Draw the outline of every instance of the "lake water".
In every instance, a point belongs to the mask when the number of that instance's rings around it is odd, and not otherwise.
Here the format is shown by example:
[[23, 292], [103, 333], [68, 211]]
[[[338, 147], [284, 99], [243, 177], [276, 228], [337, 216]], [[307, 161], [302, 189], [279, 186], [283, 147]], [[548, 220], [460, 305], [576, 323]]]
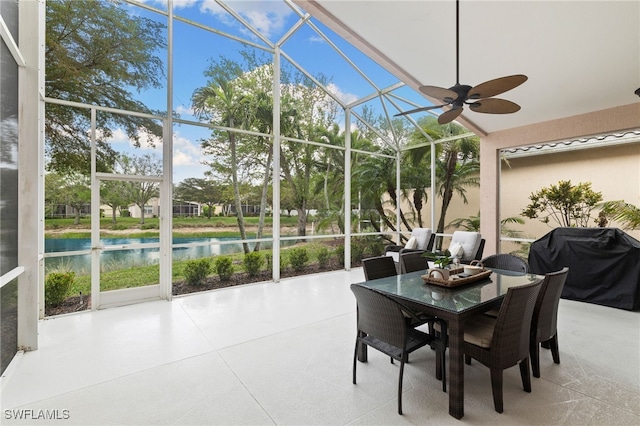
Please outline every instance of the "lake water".
[[[242, 243], [220, 244], [220, 242], [235, 240], [231, 238], [173, 238], [173, 244], [200, 243], [209, 243], [210, 245], [194, 247], [181, 247], [173, 249], [173, 260], [186, 260], [242, 252]], [[159, 259], [159, 248], [140, 248], [136, 249], [105, 251], [101, 252], [101, 268], [104, 270], [121, 268], [129, 266], [139, 266], [157, 264]], [[48, 258], [45, 259], [45, 270], [60, 268], [69, 269], [81, 273], [88, 273], [90, 269], [90, 254]], [[91, 239], [45, 239], [45, 253], [64, 252], [86, 250], [91, 249]], [[102, 240], [103, 246], [116, 245], [154, 243], [159, 243], [159, 238], [111, 238]], [[261, 242], [261, 249], [267, 249], [272, 247], [272, 242]], [[253, 250], [255, 243], [250, 243], [249, 247]], [[283, 242], [283, 246], [290, 242]]]

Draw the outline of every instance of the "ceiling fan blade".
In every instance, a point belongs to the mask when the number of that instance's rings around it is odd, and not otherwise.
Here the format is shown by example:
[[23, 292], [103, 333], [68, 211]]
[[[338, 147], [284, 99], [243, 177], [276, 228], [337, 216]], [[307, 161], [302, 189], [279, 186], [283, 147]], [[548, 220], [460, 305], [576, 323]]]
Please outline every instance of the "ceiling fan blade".
[[464, 108], [460, 107], [458, 108], [454, 108], [445, 112], [438, 117], [438, 123], [441, 124], [446, 124], [454, 120], [455, 119], [462, 113], [463, 109]]
[[453, 102], [458, 96], [456, 92], [450, 89], [435, 86], [431, 86], [425, 85], [427, 86], [420, 86], [419, 89], [422, 93], [433, 98], [449, 103]]
[[507, 100], [494, 98], [488, 99], [482, 99], [470, 104], [470, 109], [475, 112], [495, 114], [505, 114], [512, 113], [516, 112], [520, 110], [520, 106], [513, 102]]
[[526, 75], [518, 74], [487, 81], [474, 87], [468, 92], [467, 99], [480, 99], [492, 97], [510, 90], [524, 83], [528, 79]]
[[434, 109], [438, 109], [448, 105], [449, 104], [443, 104], [445, 105], [427, 106], [418, 108], [406, 111], [404, 111], [394, 115], [395, 116], [399, 116], [411, 114], [418, 112], [420, 112]]

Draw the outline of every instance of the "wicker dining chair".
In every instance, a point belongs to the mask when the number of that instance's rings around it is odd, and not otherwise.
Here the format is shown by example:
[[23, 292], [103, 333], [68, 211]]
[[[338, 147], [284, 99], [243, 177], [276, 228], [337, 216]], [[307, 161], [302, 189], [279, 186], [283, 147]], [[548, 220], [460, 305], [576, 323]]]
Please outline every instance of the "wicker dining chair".
[[557, 317], [559, 301], [569, 270], [566, 266], [562, 270], [546, 274], [536, 301], [530, 332], [530, 346], [529, 346], [533, 376], [540, 378], [539, 352], [540, 343], [548, 343], [555, 365], [560, 363], [558, 344], [557, 327]]
[[[398, 273], [395, 262], [391, 256], [379, 256], [361, 260], [366, 281], [393, 276], [397, 275]], [[410, 316], [406, 316], [406, 321], [409, 326], [416, 327], [425, 324], [434, 318], [418, 312], [420, 320]], [[429, 326], [430, 333], [433, 334], [433, 326], [431, 323]]]
[[[488, 256], [482, 259], [481, 262], [484, 267], [494, 268], [499, 269], [522, 273], [525, 274], [529, 272], [529, 267], [527, 262], [520, 257], [510, 254], [503, 253], [501, 254], [496, 254]], [[494, 317], [497, 317], [499, 310], [497, 309], [492, 309], [484, 314]], [[467, 358], [465, 363], [470, 364], [470, 359]]]
[[[353, 384], [356, 384], [356, 374], [357, 358], [360, 345], [364, 345], [375, 349], [391, 357], [391, 364], [394, 359], [400, 362], [398, 385], [398, 413], [402, 415], [402, 389], [404, 366], [408, 361], [408, 354], [424, 346], [429, 345], [436, 350], [436, 356], [440, 358], [436, 364], [436, 368], [440, 367], [443, 381], [446, 380], [444, 368], [444, 355], [446, 348], [446, 342], [440, 337], [425, 333], [408, 325], [405, 319], [407, 315], [414, 317], [416, 321], [421, 320], [413, 311], [391, 298], [381, 293], [357, 284], [352, 284], [351, 289], [355, 296], [357, 304], [357, 334], [353, 362]], [[442, 327], [446, 327], [446, 322], [433, 318], [428, 321], [440, 321]]]
[[368, 258], [361, 260], [366, 281], [397, 275], [397, 270], [393, 258], [389, 256], [379, 256], [377, 257]]
[[517, 256], [510, 254], [502, 253], [488, 256], [482, 259], [481, 262], [483, 266], [493, 268], [512, 271], [516, 272], [529, 273], [529, 268], [528, 263], [523, 259]]
[[401, 253], [399, 257], [400, 273], [403, 274], [411, 272], [420, 271], [420, 270], [424, 271], [428, 268], [427, 259], [422, 255], [426, 252], [422, 251], [417, 252], [411, 252]]
[[481, 315], [465, 323], [464, 344], [464, 353], [490, 368], [492, 389], [495, 409], [498, 413], [503, 413], [503, 370], [512, 366], [519, 365], [523, 387], [526, 392], [531, 392], [531, 382], [529, 364], [529, 340], [531, 321], [538, 294], [542, 284], [541, 280], [528, 285], [509, 288], [502, 304], [497, 318]]

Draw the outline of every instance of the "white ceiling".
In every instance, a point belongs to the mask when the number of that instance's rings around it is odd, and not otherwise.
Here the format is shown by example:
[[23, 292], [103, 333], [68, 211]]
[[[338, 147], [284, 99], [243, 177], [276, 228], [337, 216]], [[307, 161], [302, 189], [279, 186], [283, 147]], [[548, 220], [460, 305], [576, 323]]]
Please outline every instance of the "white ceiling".
[[[514, 0], [505, 1], [461, 0], [460, 5], [460, 83], [474, 86], [485, 81], [513, 74], [525, 74], [530, 79], [522, 85], [497, 97], [514, 101], [523, 108], [517, 113], [505, 115], [479, 114], [466, 108], [460, 122], [484, 134], [639, 102], [634, 91], [640, 87], [640, 1], [539, 1]], [[455, 0], [420, 0], [408, 1], [386, 0], [298, 0], [298, 4], [318, 19], [392, 71], [405, 82], [415, 88], [422, 84], [449, 87], [456, 83], [455, 30]]]

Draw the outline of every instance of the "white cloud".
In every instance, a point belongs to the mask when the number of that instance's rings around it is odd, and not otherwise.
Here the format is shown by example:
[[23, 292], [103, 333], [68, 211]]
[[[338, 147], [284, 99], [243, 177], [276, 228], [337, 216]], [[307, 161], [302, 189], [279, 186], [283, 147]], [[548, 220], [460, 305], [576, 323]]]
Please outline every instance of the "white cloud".
[[183, 114], [187, 115], [194, 116], [194, 112], [193, 108], [187, 107], [182, 105], [178, 105], [180, 106], [175, 107], [175, 110], [178, 114], [183, 115]]
[[189, 177], [202, 178], [209, 168], [201, 163], [202, 153], [199, 143], [193, 142], [188, 138], [182, 136], [176, 131], [173, 136], [173, 173], [174, 183], [178, 183]]
[[346, 104], [356, 101], [360, 97], [358, 96], [344, 91], [334, 83], [329, 83], [327, 86], [327, 90], [334, 95], [339, 99]]
[[[131, 142], [125, 131], [121, 128], [112, 131], [112, 136], [106, 139], [105, 141], [110, 144], [132, 143]], [[101, 129], [96, 129], [96, 138], [100, 139], [102, 137], [102, 133]]]
[[196, 0], [173, 0], [174, 9], [178, 9], [187, 8], [192, 6], [198, 1]]
[[173, 159], [174, 165], [175, 167], [186, 166], [194, 165], [193, 158], [191, 157], [186, 153], [182, 152], [179, 150], [174, 150]]
[[326, 42], [325, 39], [319, 36], [315, 35], [316, 36], [310, 36], [307, 40], [313, 43], [324, 43]]
[[[242, 0], [244, 1], [231, 1], [225, 2], [228, 6], [241, 16], [261, 33], [269, 38], [274, 34], [282, 31], [287, 17], [294, 12], [281, 0], [272, 0], [250, 1]], [[209, 13], [215, 16], [229, 26], [238, 24], [236, 20], [213, 1], [204, 1], [200, 8], [201, 12]]]
[[[141, 149], [149, 149], [157, 151], [161, 151], [162, 147], [162, 138], [155, 135], [149, 133], [143, 130], [138, 130], [139, 140], [139, 144]], [[131, 139], [130, 144], [132, 147], [135, 146], [135, 141]]]
[[[136, 143], [134, 139], [129, 137], [122, 128], [118, 128], [114, 130], [113, 129], [111, 137], [105, 139], [105, 142], [111, 144], [126, 144], [131, 148], [146, 150], [161, 151], [162, 149], [162, 138], [152, 134], [143, 129], [138, 130], [139, 147], [136, 147]], [[102, 134], [100, 129], [96, 129], [96, 137], [99, 138]]]
[[180, 136], [178, 132], [175, 132], [173, 138], [173, 145], [174, 151], [173, 158], [174, 166], [181, 166], [200, 165], [200, 158], [203, 156], [199, 145], [184, 137]]

